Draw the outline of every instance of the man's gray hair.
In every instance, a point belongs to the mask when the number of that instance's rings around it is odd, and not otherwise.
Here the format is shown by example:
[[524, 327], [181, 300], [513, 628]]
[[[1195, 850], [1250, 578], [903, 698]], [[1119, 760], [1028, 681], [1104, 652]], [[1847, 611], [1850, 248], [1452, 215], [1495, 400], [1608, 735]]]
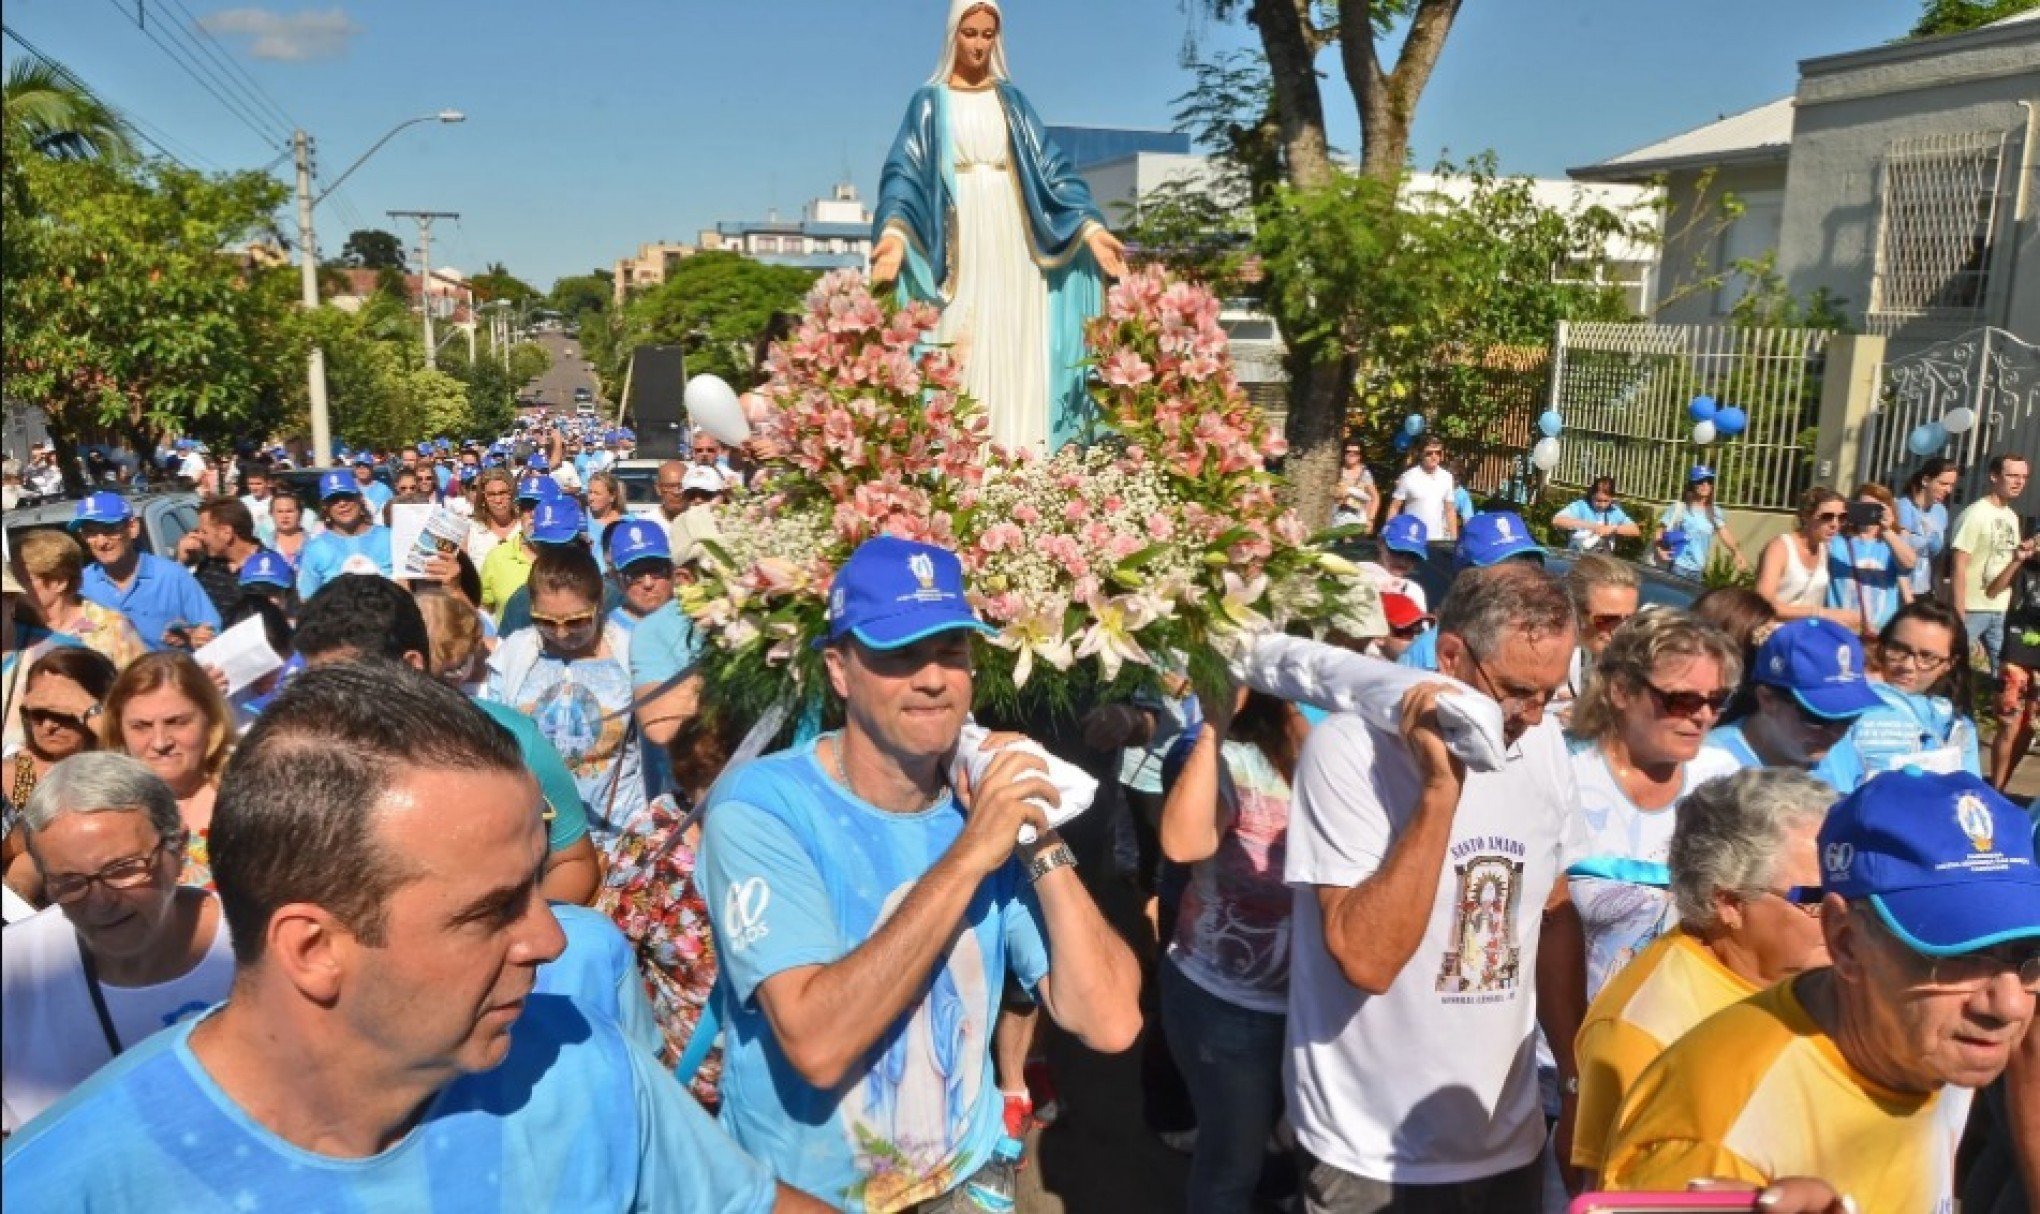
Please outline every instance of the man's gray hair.
[[1520, 632], [1539, 637], [1576, 630], [1575, 609], [1563, 583], [1540, 566], [1513, 560], [1485, 568], [1463, 570], [1455, 578], [1438, 614], [1439, 631], [1459, 636], [1479, 659], [1491, 657], [1504, 640], [1505, 633]]
[[1672, 897], [1681, 922], [1697, 929], [1714, 925], [1716, 891], [1746, 891], [1773, 887], [1789, 832], [1822, 822], [1838, 796], [1831, 786], [1801, 771], [1778, 768], [1755, 768], [1705, 782], [1680, 801], [1669, 857]]
[[22, 826], [31, 838], [46, 829], [60, 816], [68, 813], [143, 812], [159, 835], [165, 837], [184, 828], [174, 792], [146, 764], [124, 753], [113, 751], [87, 751], [59, 761], [37, 783], [22, 809]]

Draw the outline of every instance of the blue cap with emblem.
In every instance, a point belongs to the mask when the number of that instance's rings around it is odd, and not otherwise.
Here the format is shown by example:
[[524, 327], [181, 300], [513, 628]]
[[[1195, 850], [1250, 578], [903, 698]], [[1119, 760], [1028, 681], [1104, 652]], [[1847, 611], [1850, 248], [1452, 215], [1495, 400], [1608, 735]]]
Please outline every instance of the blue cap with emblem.
[[557, 483], [549, 476], [537, 473], [529, 473], [518, 480], [516, 492], [516, 501], [520, 503], [538, 503], [560, 496], [562, 492]]
[[648, 520], [639, 518], [627, 518], [618, 522], [610, 529], [608, 539], [608, 558], [612, 568], [621, 570], [638, 561], [657, 560], [670, 564], [672, 560], [671, 544], [666, 528]]
[[1422, 519], [1413, 514], [1405, 513], [1390, 519], [1381, 527], [1381, 543], [1385, 548], [1422, 560], [1428, 559], [1428, 529]]
[[321, 474], [318, 481], [318, 496], [321, 504], [336, 497], [350, 496], [357, 497], [362, 496], [360, 488], [352, 474], [344, 470], [334, 469]]
[[1535, 555], [1541, 563], [1543, 552], [1521, 517], [1510, 511], [1476, 513], [1464, 523], [1455, 553], [1456, 564], [1461, 568], [1485, 568], [1516, 556]]
[[1856, 717], [1883, 703], [1865, 678], [1864, 650], [1856, 635], [1840, 625], [1822, 618], [1805, 618], [1781, 623], [1759, 647], [1753, 678], [1756, 683], [1789, 691], [1807, 712], [1830, 720]]
[[1954, 956], [2017, 940], [2040, 940], [2040, 867], [2036, 867], [2033, 825], [2023, 812], [1977, 776], [1966, 772], [1928, 774], [1910, 766], [1878, 775], [1831, 809], [1818, 835], [1824, 889], [1848, 899], [1868, 899], [1885, 925], [1913, 950], [1932, 956]]
[[941, 632], [966, 629], [994, 636], [996, 632], [977, 618], [966, 597], [961, 563], [954, 553], [936, 546], [882, 535], [863, 542], [837, 572], [830, 590], [828, 643], [849, 635], [873, 650], [899, 649]]
[[562, 493], [556, 493], [539, 501], [532, 522], [530, 536], [533, 543], [555, 545], [567, 544], [582, 539], [586, 522], [585, 515], [577, 500]]
[[67, 528], [73, 530], [88, 524], [116, 525], [125, 523], [133, 517], [131, 506], [125, 497], [109, 491], [98, 491], [90, 494], [80, 501]]
[[264, 549], [252, 554], [243, 564], [238, 574], [238, 584], [244, 587], [259, 585], [287, 589], [295, 584], [295, 575], [287, 561], [280, 554]]

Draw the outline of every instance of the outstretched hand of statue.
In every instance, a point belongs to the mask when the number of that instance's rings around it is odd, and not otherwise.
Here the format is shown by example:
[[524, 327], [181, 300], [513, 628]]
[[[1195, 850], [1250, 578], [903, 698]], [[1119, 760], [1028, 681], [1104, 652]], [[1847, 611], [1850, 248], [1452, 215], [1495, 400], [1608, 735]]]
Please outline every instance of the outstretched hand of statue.
[[904, 243], [897, 235], [889, 233], [879, 241], [872, 254], [870, 266], [870, 284], [875, 289], [888, 285], [898, 279], [904, 255]]
[[[1101, 227], [1093, 230], [1088, 237], [1086, 243], [1104, 274], [1115, 279], [1124, 277], [1127, 273], [1124, 244], [1110, 232]], [[874, 260], [874, 273], [876, 273], [876, 264]]]

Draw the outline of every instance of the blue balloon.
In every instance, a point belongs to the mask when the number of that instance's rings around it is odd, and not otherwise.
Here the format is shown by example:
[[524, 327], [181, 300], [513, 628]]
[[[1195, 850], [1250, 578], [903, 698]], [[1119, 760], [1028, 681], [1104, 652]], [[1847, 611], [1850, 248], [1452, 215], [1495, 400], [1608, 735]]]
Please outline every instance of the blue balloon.
[[1396, 435], [1393, 441], [1393, 447], [1398, 453], [1407, 451], [1412, 444], [1412, 437], [1409, 433], [1405, 432]]
[[1404, 434], [1412, 438], [1423, 433], [1426, 427], [1426, 422], [1422, 414], [1412, 413], [1405, 420], [1403, 427]]
[[1909, 434], [1907, 442], [1908, 448], [1915, 456], [1925, 457], [1932, 455], [1942, 450], [1948, 442], [1949, 436], [1944, 427], [1938, 422], [1929, 421], [1918, 426]]
[[1689, 418], [1695, 422], [1715, 420], [1719, 411], [1716, 401], [1711, 396], [1701, 395], [1695, 397], [1689, 405]]
[[1717, 431], [1723, 437], [1734, 437], [1743, 433], [1748, 427], [1748, 416], [1745, 411], [1736, 407], [1730, 406], [1721, 408], [1716, 413], [1714, 419]]
[[1563, 421], [1561, 416], [1556, 410], [1547, 410], [1537, 418], [1537, 427], [1542, 435], [1549, 438], [1558, 438], [1563, 431]]

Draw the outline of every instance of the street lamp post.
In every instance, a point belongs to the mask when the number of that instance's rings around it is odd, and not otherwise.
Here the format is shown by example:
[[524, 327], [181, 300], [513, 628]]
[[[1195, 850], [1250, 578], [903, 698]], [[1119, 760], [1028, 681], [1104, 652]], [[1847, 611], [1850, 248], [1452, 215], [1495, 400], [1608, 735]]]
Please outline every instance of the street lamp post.
[[[312, 137], [302, 129], [293, 132], [292, 149], [295, 158], [302, 302], [309, 310], [319, 307], [314, 207], [401, 130], [424, 122], [460, 123], [466, 116], [460, 111], [449, 109], [403, 121], [387, 132], [317, 195], [312, 192]], [[323, 350], [315, 343], [308, 355], [308, 391], [312, 441], [312, 463], [318, 467], [330, 466], [332, 459], [331, 431], [326, 390]]]

